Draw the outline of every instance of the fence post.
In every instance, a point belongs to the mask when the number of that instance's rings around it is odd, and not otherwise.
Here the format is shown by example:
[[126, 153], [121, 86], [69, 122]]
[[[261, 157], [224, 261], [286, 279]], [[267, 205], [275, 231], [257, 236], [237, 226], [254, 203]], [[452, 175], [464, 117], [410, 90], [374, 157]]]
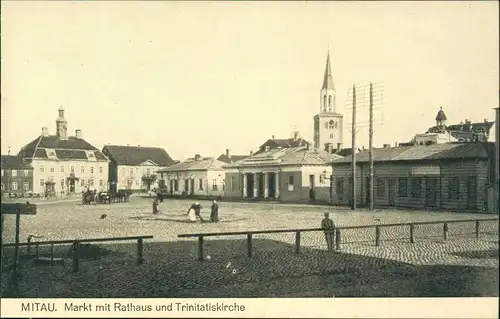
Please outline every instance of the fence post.
[[32, 237], [30, 236], [28, 236], [27, 241], [27, 251], [28, 255], [31, 255], [31, 242], [30, 244]]
[[253, 234], [249, 233], [247, 235], [247, 252], [248, 258], [252, 258], [252, 235]]
[[54, 244], [51, 244], [51, 259], [50, 264], [53, 265], [54, 257]]
[[203, 236], [199, 235], [201, 236], [198, 236], [198, 259], [199, 261], [203, 261], [204, 260], [203, 249]]
[[410, 243], [413, 244], [414, 242], [414, 224], [410, 224]]
[[137, 243], [137, 264], [139, 265], [143, 263], [143, 238], [138, 238]]
[[476, 228], [475, 226], [476, 230], [475, 228], [476, 234], [476, 238], [479, 238], [480, 236], [480, 221], [476, 221]]
[[375, 246], [380, 246], [380, 228], [381, 227], [377, 226], [375, 228]]
[[296, 232], [295, 241], [295, 253], [299, 254], [300, 252], [300, 247], [301, 235], [300, 231], [298, 231]]
[[35, 246], [36, 250], [35, 252], [36, 254], [36, 259], [39, 259], [39, 245], [37, 245]]
[[335, 231], [335, 242], [336, 250], [341, 250], [341, 233], [340, 229], [337, 228]]
[[448, 234], [448, 224], [445, 222], [443, 226], [443, 236], [444, 240], [447, 240]]
[[73, 244], [73, 272], [78, 272], [79, 268], [79, 243], [78, 241], [74, 241]]

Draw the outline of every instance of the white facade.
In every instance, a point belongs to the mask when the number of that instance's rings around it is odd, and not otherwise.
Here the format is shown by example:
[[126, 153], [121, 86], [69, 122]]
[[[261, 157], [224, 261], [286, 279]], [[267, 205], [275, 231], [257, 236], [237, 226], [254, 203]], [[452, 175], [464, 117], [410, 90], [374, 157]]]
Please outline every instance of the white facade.
[[428, 143], [436, 144], [440, 144], [454, 142], [459, 141], [453, 137], [449, 132], [444, 132], [446, 133], [429, 133], [417, 134], [414, 139], [416, 144], [419, 145], [425, 145]]
[[192, 170], [182, 171], [160, 172], [160, 179], [164, 179], [168, 192], [177, 195], [186, 194], [184, 195], [217, 196], [223, 196], [226, 185], [225, 186], [226, 181], [225, 180], [226, 176], [224, 170], [220, 169], [221, 170]]
[[164, 167], [159, 167], [155, 164], [150, 161], [148, 161], [137, 166], [127, 165], [117, 165], [117, 183], [118, 189], [130, 189], [135, 190], [144, 189], [146, 186], [143, 180], [143, 176], [155, 174], [156, 180], [151, 184], [151, 188], [158, 187], [158, 182], [160, 178], [160, 174], [156, 171]]
[[31, 164], [34, 168], [33, 173], [33, 192], [41, 194], [45, 192], [47, 181], [53, 181], [56, 194], [60, 194], [61, 190], [66, 193], [70, 192], [72, 176], [79, 179], [74, 181], [74, 192], [78, 193], [82, 191], [87, 187], [91, 189], [104, 190], [108, 190], [108, 161], [96, 161], [90, 162], [86, 160], [61, 160], [39, 159], [33, 159]]

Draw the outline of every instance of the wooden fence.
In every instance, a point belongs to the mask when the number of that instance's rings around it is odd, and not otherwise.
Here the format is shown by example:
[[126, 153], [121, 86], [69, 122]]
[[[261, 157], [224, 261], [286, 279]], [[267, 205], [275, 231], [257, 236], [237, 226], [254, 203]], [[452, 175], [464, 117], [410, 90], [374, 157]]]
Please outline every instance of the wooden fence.
[[[415, 243], [415, 238], [414, 234], [416, 225], [434, 225], [443, 224], [443, 239], [447, 241], [449, 229], [449, 224], [458, 223], [475, 223], [475, 234], [476, 238], [480, 238], [480, 222], [500, 221], [498, 218], [490, 218], [488, 219], [460, 220], [434, 221], [428, 222], [397, 223], [393, 224], [379, 224], [356, 226], [337, 227], [334, 229], [335, 239], [335, 249], [340, 251], [342, 243], [342, 230], [362, 229], [373, 228], [375, 232], [375, 246], [380, 246], [382, 238], [381, 235], [381, 228], [390, 227], [408, 227], [408, 237], [411, 244]], [[235, 236], [240, 235], [247, 235], [247, 256], [251, 259], [253, 249], [252, 240], [254, 234], [295, 233], [295, 252], [300, 254], [301, 237], [301, 233], [308, 232], [326, 232], [321, 228], [308, 228], [304, 229], [267, 230], [214, 233], [180, 234], [178, 238], [198, 237], [198, 260], [204, 261], [204, 250], [203, 246], [205, 237]]]
[[73, 271], [78, 273], [79, 267], [79, 248], [82, 243], [111, 242], [121, 241], [136, 240], [137, 242], [137, 264], [143, 264], [143, 243], [144, 239], [151, 239], [153, 238], [152, 234], [147, 236], [141, 236], [119, 237], [99, 238], [68, 240], [43, 241], [37, 242], [31, 242], [30, 240], [26, 242], [15, 244], [17, 243], [4, 244], [3, 247], [27, 247], [28, 253], [31, 254], [31, 247], [34, 246], [35, 250], [36, 258], [39, 258], [39, 246], [51, 246], [51, 264], [54, 260], [54, 245], [72, 244], [72, 251]]

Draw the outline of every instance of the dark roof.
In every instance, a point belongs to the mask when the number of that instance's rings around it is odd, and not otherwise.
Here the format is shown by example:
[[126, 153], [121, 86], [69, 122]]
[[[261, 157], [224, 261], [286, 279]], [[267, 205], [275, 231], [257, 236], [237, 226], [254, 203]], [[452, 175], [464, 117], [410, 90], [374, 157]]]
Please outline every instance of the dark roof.
[[15, 155], [1, 155], [1, 168], [4, 169], [33, 169], [33, 168], [30, 164], [24, 163], [22, 159], [19, 157]]
[[331, 71], [330, 58], [329, 52], [328, 54], [324, 76], [324, 80], [323, 82], [322, 89], [334, 89], [333, 79]]
[[[373, 155], [374, 162], [401, 161], [436, 160], [467, 159], [489, 159], [493, 155], [494, 143], [488, 142], [478, 142], [476, 143], [452, 143], [442, 144], [422, 145], [382, 148], [374, 148]], [[369, 162], [369, 152], [366, 150], [356, 154], [356, 162]], [[336, 160], [332, 164], [352, 163], [352, 155], [351, 156]]]
[[447, 119], [447, 118], [444, 112], [441, 107], [437, 114], [436, 118], [434, 119], [437, 121], [446, 121]]
[[153, 147], [129, 146], [107, 145], [103, 147], [102, 152], [118, 165], [139, 165], [149, 160], [159, 166], [169, 166], [175, 163], [166, 151], [165, 149]]
[[265, 151], [265, 146], [269, 146], [270, 149], [283, 148], [289, 148], [296, 147], [307, 146], [308, 142], [302, 138], [298, 137], [300, 138], [277, 139], [269, 139], [263, 144], [259, 147], [259, 151], [258, 151], [254, 154], [260, 153]]
[[230, 155], [230, 157], [229, 158], [226, 154], [222, 154], [216, 159], [218, 160], [225, 163], [233, 163], [244, 159], [250, 156], [248, 155]]
[[29, 158], [33, 157], [42, 158], [48, 158], [45, 149], [54, 149], [58, 159], [87, 159], [86, 152], [84, 151], [93, 151], [94, 155], [97, 160], [106, 160], [106, 157], [94, 146], [83, 139], [81, 139], [71, 136], [66, 140], [61, 140], [58, 136], [54, 135], [45, 136], [41, 135], [33, 140], [22, 148], [17, 155], [23, 158]]
[[352, 153], [352, 148], [344, 148], [338, 151], [334, 152], [334, 154], [344, 157], [352, 155], [353, 151]]

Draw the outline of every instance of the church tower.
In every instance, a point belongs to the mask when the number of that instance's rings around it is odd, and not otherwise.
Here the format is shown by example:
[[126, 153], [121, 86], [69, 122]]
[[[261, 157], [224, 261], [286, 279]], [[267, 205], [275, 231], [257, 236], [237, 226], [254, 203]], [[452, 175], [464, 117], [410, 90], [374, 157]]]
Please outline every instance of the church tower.
[[67, 122], [64, 116], [64, 110], [62, 107], [58, 110], [59, 114], [59, 115], [57, 119], [56, 120], [56, 127], [57, 137], [61, 140], [68, 140], [67, 127]]
[[314, 145], [315, 149], [322, 149], [331, 152], [333, 149], [342, 147], [343, 139], [343, 115], [336, 112], [336, 92], [331, 71], [330, 56], [328, 52], [323, 82], [320, 92], [320, 106], [319, 113], [314, 116]]

